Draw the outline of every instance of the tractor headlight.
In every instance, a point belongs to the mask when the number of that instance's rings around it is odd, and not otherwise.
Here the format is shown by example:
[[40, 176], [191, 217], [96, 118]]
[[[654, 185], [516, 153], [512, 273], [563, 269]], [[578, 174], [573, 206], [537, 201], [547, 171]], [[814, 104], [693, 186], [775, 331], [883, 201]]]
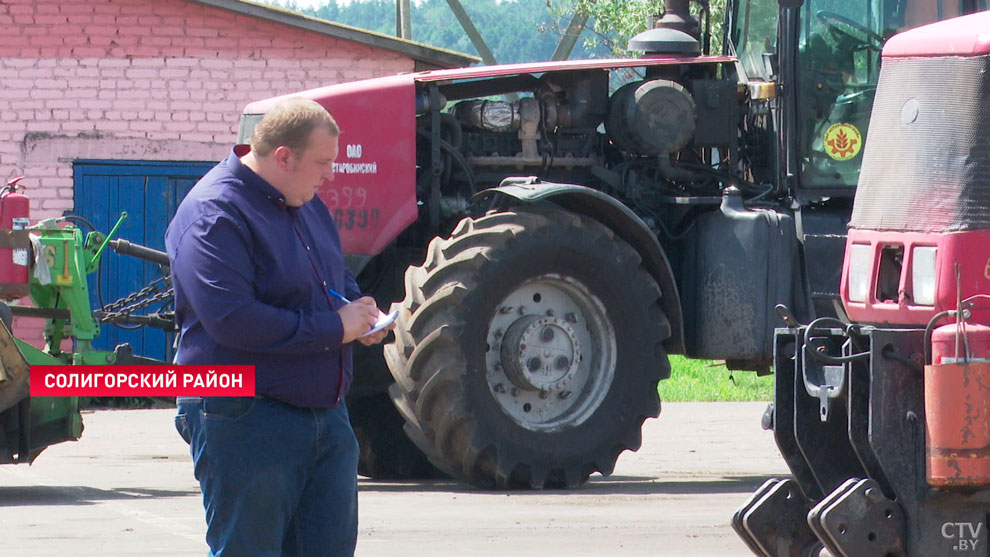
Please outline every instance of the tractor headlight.
[[914, 304], [934, 307], [935, 299], [935, 264], [936, 248], [932, 246], [915, 246], [912, 251], [912, 292]]
[[866, 302], [869, 290], [871, 275], [872, 249], [870, 245], [866, 244], [852, 244], [849, 255], [850, 259], [849, 265], [848, 288], [848, 296], [850, 301], [855, 302]]

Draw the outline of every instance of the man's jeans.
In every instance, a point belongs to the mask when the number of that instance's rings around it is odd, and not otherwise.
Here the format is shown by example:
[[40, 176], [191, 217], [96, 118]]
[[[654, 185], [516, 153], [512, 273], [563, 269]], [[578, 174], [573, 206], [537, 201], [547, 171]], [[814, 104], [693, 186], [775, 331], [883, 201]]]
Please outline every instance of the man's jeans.
[[178, 399], [177, 429], [190, 444], [197, 478], [202, 490], [207, 522], [207, 541], [213, 557], [284, 556], [353, 556], [357, 533], [357, 489], [356, 482], [358, 446], [343, 402], [332, 409], [306, 409], [294, 407], [268, 398], [207, 397]]

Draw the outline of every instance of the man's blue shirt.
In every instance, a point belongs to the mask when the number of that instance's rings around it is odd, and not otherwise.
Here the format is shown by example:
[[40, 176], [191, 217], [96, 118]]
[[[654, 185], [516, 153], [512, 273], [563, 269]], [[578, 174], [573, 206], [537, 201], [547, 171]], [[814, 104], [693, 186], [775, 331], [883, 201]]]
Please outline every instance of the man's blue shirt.
[[338, 233], [329, 211], [318, 197], [298, 208], [287, 207], [280, 192], [239, 161], [237, 150], [206, 174], [182, 201], [165, 235], [174, 288], [176, 319], [180, 332], [175, 364], [255, 364], [256, 392], [300, 407], [333, 407], [346, 393], [352, 378], [351, 346], [341, 344], [344, 329], [336, 310], [344, 304], [327, 293], [327, 286], [353, 300], [360, 297], [359, 287], [344, 263]]

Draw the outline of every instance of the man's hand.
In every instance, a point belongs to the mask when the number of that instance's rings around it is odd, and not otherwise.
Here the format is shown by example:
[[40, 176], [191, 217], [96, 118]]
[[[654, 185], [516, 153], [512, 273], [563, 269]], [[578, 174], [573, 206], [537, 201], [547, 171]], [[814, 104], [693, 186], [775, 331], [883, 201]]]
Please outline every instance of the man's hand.
[[380, 330], [370, 335], [359, 337], [357, 341], [366, 346], [380, 343], [387, 336], [388, 332], [394, 330], [397, 324], [394, 321], [387, 326]]
[[[350, 343], [371, 329], [378, 320], [379, 311], [374, 299], [368, 296], [364, 296], [340, 308], [337, 312], [341, 319], [344, 331], [341, 343]], [[373, 338], [377, 335], [370, 335], [364, 338]]]

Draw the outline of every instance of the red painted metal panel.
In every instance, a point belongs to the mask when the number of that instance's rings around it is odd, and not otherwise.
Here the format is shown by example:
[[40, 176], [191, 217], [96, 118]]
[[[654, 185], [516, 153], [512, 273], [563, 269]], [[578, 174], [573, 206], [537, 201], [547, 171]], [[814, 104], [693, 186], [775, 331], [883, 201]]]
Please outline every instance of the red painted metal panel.
[[290, 97], [302, 97], [320, 101], [334, 97], [353, 93], [369, 95], [418, 82], [430, 82], [481, 78], [565, 70], [627, 68], [680, 64], [725, 63], [734, 62], [737, 58], [724, 56], [702, 56], [700, 57], [648, 57], [632, 59], [615, 59], [571, 60], [555, 62], [526, 63], [437, 70], [413, 73], [341, 83], [253, 102], [245, 107], [243, 114], [262, 114], [277, 101]]
[[[944, 233], [925, 233], [878, 231], [851, 229], [847, 238], [846, 257], [843, 264], [841, 283], [841, 294], [846, 311], [852, 322], [903, 325], [926, 325], [936, 312], [957, 309], [956, 263], [959, 267], [961, 298], [990, 292], [990, 231], [979, 231]], [[935, 266], [935, 306], [921, 306], [913, 302], [911, 292], [913, 253], [914, 246], [932, 246], [936, 247]], [[876, 295], [880, 255], [883, 246], [903, 246], [903, 260], [898, 290], [898, 301], [878, 302]], [[861, 303], [849, 301], [849, 272], [851, 247], [854, 243], [871, 246], [871, 272], [867, 300]], [[978, 302], [973, 314], [973, 321], [985, 323], [990, 322], [990, 310], [986, 302]]]
[[[416, 169], [414, 83], [409, 74], [342, 84], [297, 93], [288, 96], [314, 99], [329, 110], [341, 128], [339, 155], [335, 167], [335, 180], [323, 184], [318, 193], [333, 214], [340, 232], [343, 249], [347, 254], [378, 254], [406, 228], [416, 220], [418, 215], [415, 182]], [[249, 104], [244, 111], [245, 115], [263, 113], [283, 96]]]
[[928, 57], [935, 56], [969, 56], [990, 54], [990, 12], [979, 12], [975, 14], [951, 19], [899, 33], [887, 41], [883, 50], [883, 57], [920, 56]]
[[479, 78], [531, 73], [541, 73], [549, 71], [621, 68], [679, 64], [721, 63], [734, 62], [737, 58], [724, 56], [677, 57], [665, 56], [663, 57], [649, 57], [630, 59], [611, 59], [573, 60], [554, 62], [543, 62], [471, 67], [429, 71], [412, 74], [416, 81], [421, 82]]

